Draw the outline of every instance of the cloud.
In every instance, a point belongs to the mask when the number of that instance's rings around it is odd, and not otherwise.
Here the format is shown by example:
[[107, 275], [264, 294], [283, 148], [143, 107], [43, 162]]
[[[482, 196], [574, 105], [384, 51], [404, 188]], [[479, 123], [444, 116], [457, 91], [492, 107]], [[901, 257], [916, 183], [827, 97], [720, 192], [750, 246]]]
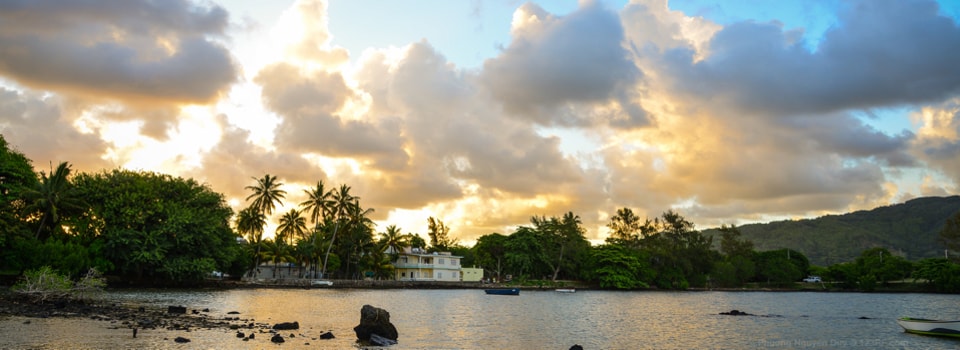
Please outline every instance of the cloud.
[[[918, 136], [913, 145], [914, 153], [932, 167], [939, 170], [953, 181], [953, 191], [960, 189], [960, 98], [955, 98], [938, 105], [926, 107], [914, 115], [914, 119], [921, 124], [918, 132]], [[932, 188], [933, 184], [925, 183], [923, 187]]]
[[227, 22], [227, 12], [219, 6], [200, 7], [186, 1], [151, 2], [147, 1], [64, 2], [62, 1], [0, 2], [0, 73], [30, 87], [90, 97], [124, 101], [128, 103], [204, 103], [215, 99], [236, 79], [237, 69], [226, 49], [210, 38], [222, 35]]
[[698, 99], [738, 109], [742, 112], [784, 116], [815, 113], [825, 113], [852, 108], [874, 108], [937, 101], [960, 91], [960, 72], [952, 67], [960, 58], [960, 29], [952, 19], [937, 15], [937, 4], [929, 1], [858, 1], [840, 16], [838, 24], [826, 32], [815, 53], [808, 51], [804, 45], [801, 31], [784, 31], [779, 23], [740, 22], [728, 26], [716, 33], [709, 45], [709, 56], [702, 60], [694, 60], [695, 51], [685, 48], [672, 49], [663, 59], [672, 77], [672, 85], [676, 92], [692, 95]]
[[[485, 61], [480, 79], [493, 97], [502, 104], [507, 111], [545, 125], [583, 125], [606, 124], [628, 127], [645, 126], [648, 122], [646, 112], [634, 99], [638, 94], [633, 90], [643, 75], [630, 59], [630, 53], [623, 47], [624, 39], [623, 29], [615, 13], [603, 8], [597, 3], [587, 3], [575, 12], [563, 17], [554, 17], [533, 3], [526, 3], [515, 12], [512, 32], [513, 40], [499, 56]], [[574, 113], [560, 113], [566, 118], [554, 118], [556, 111], [580, 104], [612, 104], [618, 107], [618, 112], [606, 116], [605, 120], [591, 120]]]
[[9, 143], [30, 159], [37, 170], [48, 170], [48, 166], [66, 162], [73, 164], [73, 169], [90, 172], [113, 166], [101, 157], [109, 145], [103, 141], [93, 131], [81, 132], [72, 126], [75, 120], [68, 117], [71, 113], [68, 106], [64, 111], [64, 103], [58, 97], [18, 91], [0, 87], [0, 132]]
[[[229, 125], [226, 120], [226, 116], [219, 116], [217, 119], [223, 131], [219, 142], [209, 150], [202, 153], [202, 167], [184, 171], [186, 175], [204, 183], [208, 183], [217, 191], [229, 198], [245, 199], [250, 193], [245, 187], [255, 184], [254, 178], [260, 178], [267, 174], [278, 177], [282, 183], [294, 183], [309, 184], [326, 178], [324, 172], [296, 153], [278, 153], [255, 145], [249, 141], [250, 135], [248, 131]], [[300, 201], [289, 201], [301, 192], [288, 187], [283, 189], [288, 192], [288, 202], [296, 205]]]

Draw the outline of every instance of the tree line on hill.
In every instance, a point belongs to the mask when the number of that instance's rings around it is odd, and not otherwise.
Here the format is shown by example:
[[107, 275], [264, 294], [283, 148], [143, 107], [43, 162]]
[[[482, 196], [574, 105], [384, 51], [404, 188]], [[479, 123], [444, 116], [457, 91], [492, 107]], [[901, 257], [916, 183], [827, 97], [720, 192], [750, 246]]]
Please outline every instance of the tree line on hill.
[[[960, 293], [960, 264], [945, 258], [930, 258], [914, 262], [879, 247], [864, 250], [856, 259], [824, 267], [815, 266], [798, 250], [782, 248], [758, 251], [737, 227], [721, 227], [715, 235], [705, 234], [679, 213], [670, 210], [655, 218], [638, 218], [630, 208], [620, 208], [607, 225], [611, 234], [603, 244], [593, 246], [586, 240], [580, 217], [570, 211], [558, 216], [537, 216], [508, 234], [492, 233], [480, 237], [471, 248], [450, 237], [450, 229], [440, 219], [428, 218], [428, 241], [391, 225], [379, 233], [369, 216], [374, 209], [363, 207], [348, 185], [328, 189], [322, 180], [303, 192], [309, 198], [281, 215], [272, 238], [264, 237], [268, 218], [284, 203], [287, 193], [279, 179], [268, 174], [253, 179], [246, 206], [235, 213], [222, 196], [196, 181], [152, 172], [121, 170], [74, 174], [68, 162], [35, 174], [30, 159], [10, 148], [0, 134], [0, 273], [17, 275], [46, 266], [74, 278], [94, 267], [117, 282], [177, 284], [194, 283], [219, 270], [236, 277], [272, 278], [283, 271], [274, 267], [269, 276], [260, 276], [258, 267], [268, 264], [291, 267], [287, 272], [301, 278], [392, 279], [397, 253], [407, 246], [462, 255], [462, 266], [482, 266], [487, 276], [500, 280], [511, 274], [517, 282], [577, 280], [612, 289], [671, 289], [737, 287], [752, 283], [769, 286], [787, 286], [812, 273], [852, 288], [868, 290], [877, 285], [909, 277], [919, 279], [928, 290]], [[939, 232], [945, 247], [957, 252], [960, 233], [960, 213], [956, 213]]]

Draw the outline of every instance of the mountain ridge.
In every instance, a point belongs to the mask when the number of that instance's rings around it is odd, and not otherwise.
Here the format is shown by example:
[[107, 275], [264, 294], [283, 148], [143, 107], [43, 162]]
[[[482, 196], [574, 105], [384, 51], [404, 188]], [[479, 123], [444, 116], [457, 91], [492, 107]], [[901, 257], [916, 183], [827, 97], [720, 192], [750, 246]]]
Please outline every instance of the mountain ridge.
[[[960, 195], [940, 197], [919, 197], [901, 203], [836, 215], [828, 215], [812, 219], [786, 220], [737, 226], [744, 238], [753, 241], [756, 251], [763, 251], [788, 248], [804, 253], [813, 265], [827, 266], [856, 259], [864, 250], [875, 247], [887, 248], [891, 253], [913, 260], [943, 256], [944, 246], [936, 240], [946, 220], [960, 210]], [[703, 233], [716, 237], [715, 242], [719, 240], [719, 231], [710, 228]]]

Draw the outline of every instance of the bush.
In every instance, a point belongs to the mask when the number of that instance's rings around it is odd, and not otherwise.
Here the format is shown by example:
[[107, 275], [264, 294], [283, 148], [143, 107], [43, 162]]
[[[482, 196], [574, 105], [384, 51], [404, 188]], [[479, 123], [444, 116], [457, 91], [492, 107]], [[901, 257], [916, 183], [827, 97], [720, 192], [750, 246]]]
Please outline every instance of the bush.
[[106, 284], [104, 280], [96, 269], [91, 268], [83, 278], [75, 284], [66, 276], [58, 273], [49, 266], [45, 266], [38, 269], [25, 272], [23, 279], [11, 288], [14, 293], [25, 296], [36, 303], [42, 303], [49, 300], [68, 299], [80, 300], [88, 298], [97, 293], [101, 292]]

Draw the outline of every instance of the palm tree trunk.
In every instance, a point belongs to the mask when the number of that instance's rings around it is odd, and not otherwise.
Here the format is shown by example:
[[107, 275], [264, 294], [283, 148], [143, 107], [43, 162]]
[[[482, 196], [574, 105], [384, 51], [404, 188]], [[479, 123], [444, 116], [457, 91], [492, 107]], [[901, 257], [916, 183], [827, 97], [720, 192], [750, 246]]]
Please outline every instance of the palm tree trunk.
[[329, 254], [335, 240], [339, 226], [339, 219], [338, 221], [333, 234], [331, 238], [331, 241], [329, 245], [324, 258], [323, 265], [321, 273], [321, 278], [323, 279], [327, 278], [326, 275], [326, 270]]

